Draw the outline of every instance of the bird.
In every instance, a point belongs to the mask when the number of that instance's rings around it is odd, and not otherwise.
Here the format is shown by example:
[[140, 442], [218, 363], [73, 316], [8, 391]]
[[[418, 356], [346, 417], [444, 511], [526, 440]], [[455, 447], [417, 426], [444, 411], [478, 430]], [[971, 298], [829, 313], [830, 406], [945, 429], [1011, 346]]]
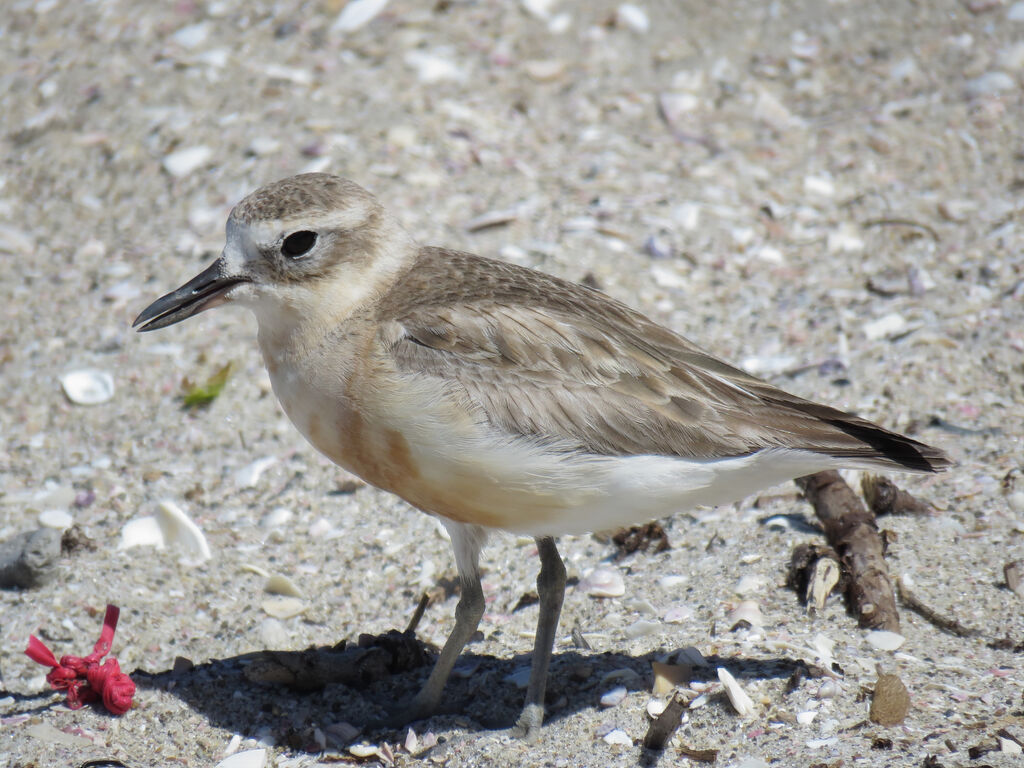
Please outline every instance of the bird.
[[451, 249], [420, 245], [372, 194], [350, 180], [324, 173], [307, 173], [269, 183], [242, 199], [228, 215], [224, 251], [206, 270], [144, 308], [132, 325], [140, 331], [163, 329], [221, 304], [239, 304], [255, 313], [257, 340], [275, 394], [288, 418], [313, 446], [339, 466], [438, 519], [450, 535], [461, 588], [453, 628], [420, 692], [389, 721], [396, 724], [425, 718], [436, 710], [454, 663], [479, 625], [484, 609], [478, 558], [489, 534], [497, 529], [535, 537], [539, 558], [539, 614], [525, 703], [513, 729], [518, 736], [535, 739], [543, 723], [546, 683], [567, 581], [554, 537], [638, 524], [698, 506], [733, 503], [765, 487], [823, 470], [841, 468], [880, 469], [927, 473], [944, 470], [953, 463], [943, 451], [845, 412], [788, 393], [731, 365], [603, 292], [519, 265]]

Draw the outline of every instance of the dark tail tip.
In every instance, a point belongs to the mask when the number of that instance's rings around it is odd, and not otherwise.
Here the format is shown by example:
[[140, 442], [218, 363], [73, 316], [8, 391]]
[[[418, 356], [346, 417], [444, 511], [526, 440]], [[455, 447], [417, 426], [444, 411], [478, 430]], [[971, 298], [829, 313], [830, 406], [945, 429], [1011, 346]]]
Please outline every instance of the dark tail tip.
[[868, 424], [838, 420], [830, 420], [834, 426], [875, 450], [883, 457], [909, 471], [920, 472], [941, 472], [955, 464], [946, 453], [941, 450], [902, 435]]

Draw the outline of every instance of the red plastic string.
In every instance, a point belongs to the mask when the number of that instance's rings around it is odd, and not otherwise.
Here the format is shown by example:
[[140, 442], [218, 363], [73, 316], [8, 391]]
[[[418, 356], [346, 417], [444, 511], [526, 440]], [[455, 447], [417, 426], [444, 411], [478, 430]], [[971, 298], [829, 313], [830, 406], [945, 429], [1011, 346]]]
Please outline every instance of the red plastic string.
[[66, 690], [68, 706], [73, 709], [78, 709], [86, 703], [98, 700], [113, 714], [122, 715], [130, 709], [135, 691], [135, 684], [126, 673], [121, 672], [117, 659], [112, 658], [100, 665], [100, 660], [110, 652], [119, 616], [119, 608], [113, 605], [107, 605], [103, 628], [91, 654], [84, 657], [65, 655], [58, 662], [50, 649], [34, 635], [30, 637], [25, 653], [36, 662], [53, 668], [46, 678], [54, 690]]

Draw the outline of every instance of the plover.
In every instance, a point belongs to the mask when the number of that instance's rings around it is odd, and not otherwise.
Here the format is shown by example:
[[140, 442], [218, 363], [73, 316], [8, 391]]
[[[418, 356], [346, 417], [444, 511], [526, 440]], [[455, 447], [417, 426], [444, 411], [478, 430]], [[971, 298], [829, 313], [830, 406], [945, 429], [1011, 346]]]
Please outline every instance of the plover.
[[258, 322], [258, 341], [276, 396], [296, 428], [331, 461], [439, 519], [450, 533], [462, 588], [454, 627], [426, 683], [400, 719], [416, 719], [434, 711], [455, 661], [480, 622], [484, 607], [478, 567], [479, 552], [492, 528], [535, 536], [540, 557], [538, 626], [525, 705], [516, 725], [521, 734], [535, 735], [542, 722], [546, 679], [565, 588], [565, 569], [552, 537], [635, 524], [693, 507], [734, 502], [761, 488], [821, 470], [840, 467], [935, 472], [951, 464], [944, 452], [842, 411], [794, 396], [739, 370], [605, 294], [531, 269], [467, 253], [419, 245], [369, 193], [351, 181], [327, 174], [303, 174], [261, 187], [239, 203], [229, 215], [224, 252], [209, 268], [144, 309], [133, 324], [141, 331], [161, 329], [228, 301], [251, 308]]

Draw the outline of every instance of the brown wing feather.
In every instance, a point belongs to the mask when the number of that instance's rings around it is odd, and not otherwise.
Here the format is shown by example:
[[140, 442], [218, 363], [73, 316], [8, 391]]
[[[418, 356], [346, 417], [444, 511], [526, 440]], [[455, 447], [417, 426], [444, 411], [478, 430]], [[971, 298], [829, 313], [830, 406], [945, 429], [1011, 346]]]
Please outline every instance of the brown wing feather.
[[[539, 272], [463, 253], [423, 248], [420, 264], [381, 301], [379, 314], [389, 351], [399, 369], [439, 376], [471, 402], [488, 421], [510, 434], [527, 435], [574, 449], [604, 455], [662, 454], [698, 459], [746, 455], [769, 447], [785, 447], [920, 471], [935, 471], [950, 463], [940, 451], [849, 414], [793, 396], [711, 356], [682, 337], [598, 292]], [[417, 273], [432, 276], [428, 281], [416, 278]]]

